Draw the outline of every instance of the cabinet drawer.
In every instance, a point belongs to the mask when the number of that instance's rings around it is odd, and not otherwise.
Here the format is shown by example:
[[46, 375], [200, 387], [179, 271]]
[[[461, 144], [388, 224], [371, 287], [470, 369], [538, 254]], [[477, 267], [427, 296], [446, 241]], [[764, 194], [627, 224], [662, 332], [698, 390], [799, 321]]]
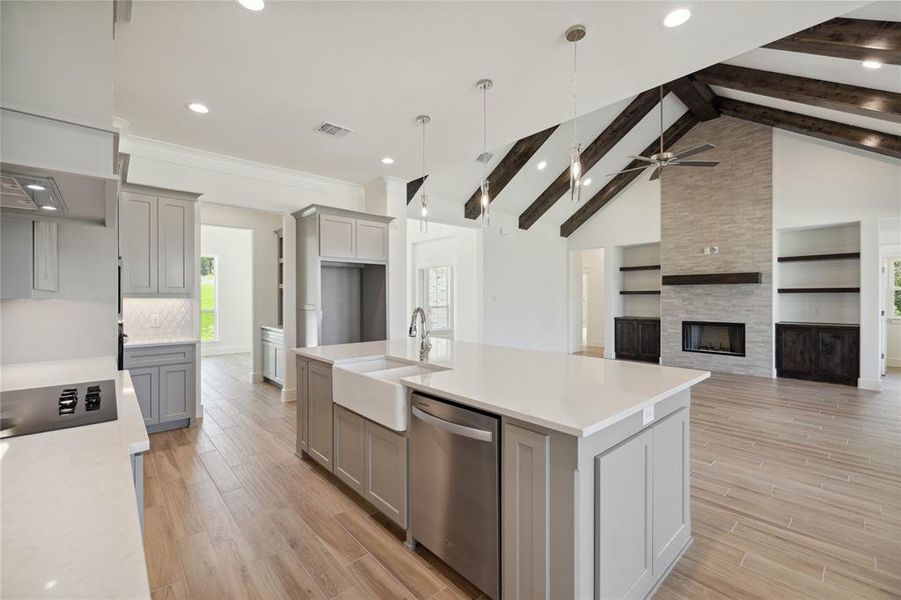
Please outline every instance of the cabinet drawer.
[[138, 348], [124, 348], [124, 368], [155, 366], [183, 363], [193, 363], [195, 358], [195, 345], [176, 345], [172, 346], [165, 346]]

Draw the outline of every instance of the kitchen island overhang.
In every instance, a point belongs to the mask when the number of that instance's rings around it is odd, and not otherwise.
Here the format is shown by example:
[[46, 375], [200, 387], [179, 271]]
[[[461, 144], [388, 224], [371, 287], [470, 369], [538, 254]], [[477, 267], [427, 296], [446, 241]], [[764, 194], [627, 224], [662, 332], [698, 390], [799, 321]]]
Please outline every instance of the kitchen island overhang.
[[[644, 597], [651, 594], [691, 541], [689, 454], [691, 387], [709, 377], [709, 372], [436, 339], [428, 362], [443, 368], [397, 380], [410, 390], [501, 416], [502, 423], [501, 498], [501, 597], [591, 598]], [[295, 349], [299, 362], [316, 361], [321, 367], [381, 357], [417, 364], [419, 346], [412, 340], [402, 340]], [[303, 426], [299, 404], [299, 437]]]

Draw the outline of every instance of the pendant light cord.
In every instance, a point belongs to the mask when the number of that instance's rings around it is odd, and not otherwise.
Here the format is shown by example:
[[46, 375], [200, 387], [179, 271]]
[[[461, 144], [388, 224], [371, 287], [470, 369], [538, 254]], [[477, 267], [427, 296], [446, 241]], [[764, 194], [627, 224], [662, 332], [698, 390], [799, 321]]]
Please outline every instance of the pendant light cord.
[[578, 143], [577, 114], [577, 56], [578, 40], [573, 43], [574, 52], [573, 63], [573, 93], [572, 102], [573, 114], [574, 146]]
[[425, 193], [426, 167], [426, 122], [424, 119], [422, 122], [422, 186], [423, 194]]
[[664, 145], [663, 134], [664, 130], [663, 111], [663, 101], [664, 97], [663, 90], [663, 84], [660, 87], [660, 153], [662, 154], [664, 150]]

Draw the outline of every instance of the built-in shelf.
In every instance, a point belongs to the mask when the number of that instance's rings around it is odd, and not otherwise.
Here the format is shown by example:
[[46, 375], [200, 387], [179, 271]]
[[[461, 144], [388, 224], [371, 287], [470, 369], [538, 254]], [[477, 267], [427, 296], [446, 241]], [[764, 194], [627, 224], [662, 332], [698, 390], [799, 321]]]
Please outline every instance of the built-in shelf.
[[803, 288], [779, 288], [777, 293], [857, 293], [861, 292], [859, 287], [805, 287]]
[[662, 291], [658, 290], [621, 290], [620, 293], [622, 295], [660, 295]]
[[655, 265], [628, 266], [620, 267], [620, 271], [626, 272], [631, 271], [639, 271], [656, 270], [660, 270], [661, 266], [660, 264]]
[[781, 322], [777, 322], [776, 325], [799, 326], [803, 326], [823, 328], [827, 328], [831, 327], [836, 328], [859, 328], [859, 324], [855, 323], [832, 323], [812, 322], [785, 321]]
[[698, 285], [721, 284], [758, 284], [762, 283], [762, 272], [736, 272], [734, 273], [689, 274], [683, 275], [664, 275], [662, 278], [662, 285]]
[[860, 252], [849, 252], [845, 253], [820, 254], [808, 255], [802, 255], [778, 257], [778, 262], [795, 262], [818, 261], [837, 260], [856, 259], [860, 259]]

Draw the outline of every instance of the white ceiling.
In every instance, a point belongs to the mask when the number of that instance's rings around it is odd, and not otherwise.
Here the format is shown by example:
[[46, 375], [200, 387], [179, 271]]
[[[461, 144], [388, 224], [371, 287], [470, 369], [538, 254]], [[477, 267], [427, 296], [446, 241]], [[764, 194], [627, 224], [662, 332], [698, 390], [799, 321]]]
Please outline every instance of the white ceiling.
[[[264, 11], [253, 14], [232, 1], [147, 1], [134, 4], [132, 22], [118, 27], [115, 44], [114, 113], [130, 122], [129, 133], [359, 183], [387, 174], [411, 180], [420, 174], [420, 132], [412, 121], [417, 114], [428, 113], [434, 118], [428, 130], [429, 171], [470, 161], [481, 147], [481, 98], [473, 83], [486, 75], [496, 82], [489, 98], [490, 122], [489, 147], [496, 147], [570, 118], [571, 49], [561, 34], [571, 24], [583, 22], [590, 32], [580, 47], [579, 103], [584, 112], [614, 104], [656, 85], [736, 55], [865, 4], [851, 1], [730, 2], [284, 2], [269, 0]], [[668, 30], [660, 24], [667, 11], [687, 4], [694, 17], [683, 27]], [[333, 140], [312, 132], [325, 119], [356, 130], [346, 138]], [[197, 100], [209, 104], [211, 114], [200, 116], [186, 111], [183, 104]], [[388, 169], [378, 162], [383, 155], [392, 155], [397, 163]], [[550, 163], [545, 176], [555, 177]]]

